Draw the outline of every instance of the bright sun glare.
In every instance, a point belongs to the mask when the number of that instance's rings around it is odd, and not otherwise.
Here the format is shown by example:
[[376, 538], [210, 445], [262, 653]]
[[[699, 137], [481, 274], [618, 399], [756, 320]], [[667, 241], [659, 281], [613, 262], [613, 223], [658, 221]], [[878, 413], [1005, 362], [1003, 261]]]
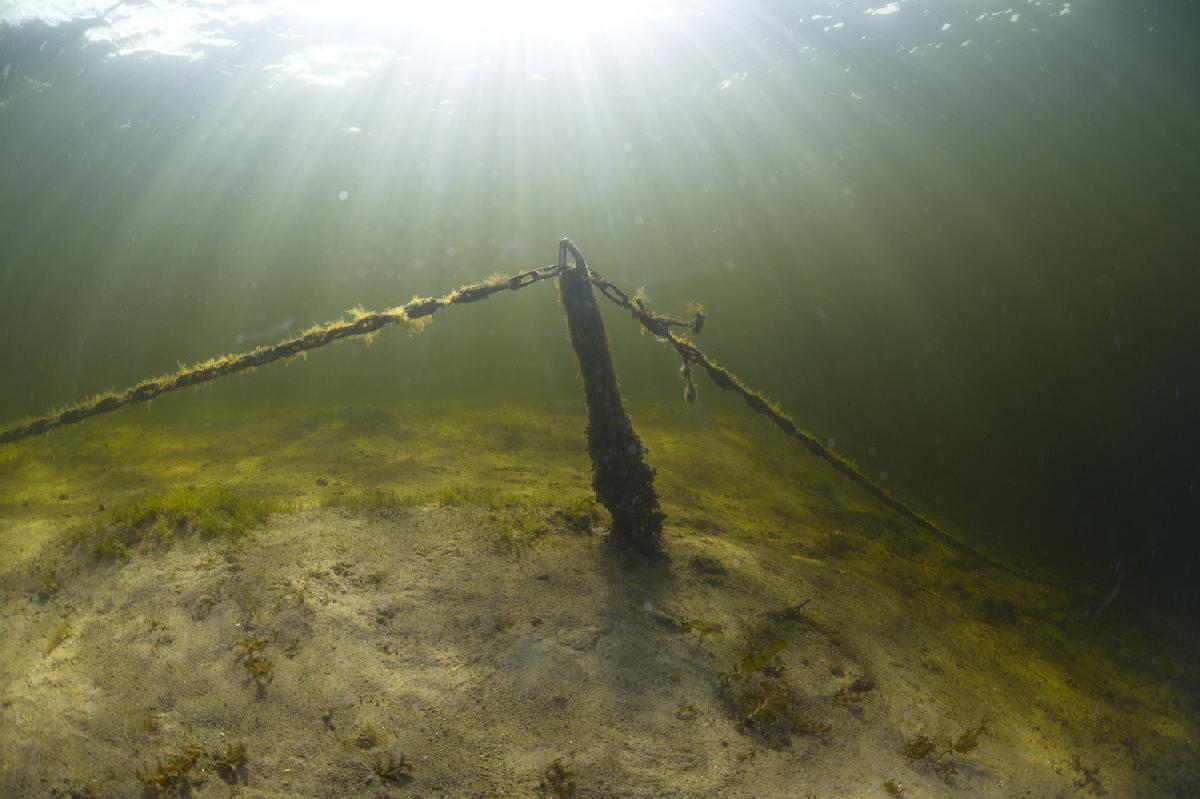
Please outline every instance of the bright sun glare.
[[310, 15], [331, 21], [367, 21], [397, 29], [408, 29], [450, 40], [467, 40], [497, 38], [521, 32], [570, 36], [616, 26], [638, 19], [660, 17], [670, 12], [671, 4], [663, 0], [316, 0], [305, 4]]

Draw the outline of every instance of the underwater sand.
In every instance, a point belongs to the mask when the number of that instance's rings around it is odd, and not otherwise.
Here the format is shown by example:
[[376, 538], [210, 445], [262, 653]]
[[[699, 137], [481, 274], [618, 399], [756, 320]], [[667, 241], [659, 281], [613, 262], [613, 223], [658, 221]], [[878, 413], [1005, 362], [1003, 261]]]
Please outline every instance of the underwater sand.
[[[570, 795], [549, 787], [547, 771], [557, 759], [582, 797], [1197, 796], [1197, 647], [1186, 624], [1117, 600], [1093, 619], [1110, 586], [1061, 590], [1019, 581], [954, 552], [891, 514], [755, 418], [681, 413], [677, 407], [632, 407], [667, 514], [665, 564], [638, 564], [606, 548], [602, 521], [587, 527], [588, 474], [581, 408], [437, 405], [221, 409], [187, 398], [92, 421], [0, 452], [0, 796], [140, 796], [143, 774], [177, 758], [186, 744], [214, 753], [244, 744], [246, 763], [231, 774], [198, 756], [182, 793], [197, 797], [511, 797]], [[263, 528], [236, 542], [180, 538], [113, 561], [63, 554], [64, 530], [139, 496], [217, 485], [280, 503]], [[404, 756], [411, 778], [385, 782], [372, 767]], [[243, 664], [247, 639], [271, 669], [257, 683]], [[911, 756], [920, 735], [934, 744], [929, 757]]]

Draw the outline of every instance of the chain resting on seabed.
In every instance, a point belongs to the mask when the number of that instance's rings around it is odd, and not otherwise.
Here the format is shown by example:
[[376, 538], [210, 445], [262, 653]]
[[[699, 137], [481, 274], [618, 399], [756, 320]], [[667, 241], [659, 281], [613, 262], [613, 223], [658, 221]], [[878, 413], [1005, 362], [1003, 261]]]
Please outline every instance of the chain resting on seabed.
[[[0, 444], [14, 442], [136, 403], [149, 401], [170, 392], [301, 355], [341, 339], [356, 337], [372, 338], [384, 327], [400, 324], [411, 332], [419, 332], [437, 311], [452, 305], [476, 302], [504, 290], [516, 290], [558, 276], [568, 268], [561, 263], [524, 271], [511, 277], [497, 275], [477, 283], [467, 284], [440, 298], [415, 298], [403, 306], [372, 313], [357, 307], [348, 312], [348, 318], [314, 326], [289, 339], [240, 354], [229, 354], [143, 381], [123, 391], [104, 393], [40, 417], [25, 419], [0, 431]], [[684, 335], [674, 332], [700, 333], [706, 318], [701, 309], [694, 309], [690, 320], [652, 312], [640, 297], [632, 297], [586, 266], [591, 283], [610, 301], [629, 312], [648, 331], [670, 345], [681, 358], [686, 400], [693, 403], [697, 393], [691, 366], [700, 366], [716, 386], [740, 395], [747, 405], [875, 498], [912, 523], [993, 568], [1025, 580], [1050, 585], [1082, 585], [1098, 582], [1106, 577], [1077, 580], [1052, 579], [1012, 567], [958, 539], [887, 491], [811, 434], [803, 430], [770, 399], [744, 384], [736, 375], [716, 363]]]

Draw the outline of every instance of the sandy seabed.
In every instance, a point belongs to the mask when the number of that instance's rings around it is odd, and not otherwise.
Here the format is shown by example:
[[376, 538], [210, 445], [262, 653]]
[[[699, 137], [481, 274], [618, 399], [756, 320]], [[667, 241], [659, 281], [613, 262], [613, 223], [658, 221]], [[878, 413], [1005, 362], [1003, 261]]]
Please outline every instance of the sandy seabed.
[[[1149, 615], [1119, 599], [1094, 616], [1111, 585], [1081, 590], [1034, 585], [998, 572], [912, 528], [755, 419], [633, 408], [668, 516], [663, 562], [635, 561], [605, 546], [603, 521], [581, 523], [576, 511], [589, 494], [581, 415], [573, 409], [305, 407], [288, 412], [181, 406], [177, 413], [122, 413], [0, 451], [0, 796], [389, 797], [1077, 797], [1184, 797], [1200, 795], [1197, 735], [1198, 682], [1194, 620]], [[126, 500], [180, 488], [215, 484], [285, 504], [262, 528], [234, 542], [181, 537], [118, 560], [71, 558], [59, 545], [67, 530]], [[180, 779], [155, 790], [139, 779], [184, 758]], [[240, 746], [244, 762], [221, 762]]]

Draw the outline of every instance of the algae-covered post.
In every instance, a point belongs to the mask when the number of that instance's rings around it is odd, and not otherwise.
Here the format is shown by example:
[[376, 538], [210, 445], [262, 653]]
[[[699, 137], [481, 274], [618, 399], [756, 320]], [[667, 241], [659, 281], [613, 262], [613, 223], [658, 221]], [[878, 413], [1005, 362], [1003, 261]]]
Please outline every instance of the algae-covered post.
[[[583, 380], [588, 414], [587, 439], [593, 474], [593, 488], [598, 499], [613, 516], [613, 527], [609, 540], [614, 545], [648, 554], [659, 553], [663, 517], [653, 486], [654, 471], [643, 459], [644, 450], [622, 403], [604, 328], [584, 258], [567, 238], [560, 242], [558, 282], [572, 344], [578, 359]], [[574, 258], [575, 267], [567, 268], [567, 252]]]

